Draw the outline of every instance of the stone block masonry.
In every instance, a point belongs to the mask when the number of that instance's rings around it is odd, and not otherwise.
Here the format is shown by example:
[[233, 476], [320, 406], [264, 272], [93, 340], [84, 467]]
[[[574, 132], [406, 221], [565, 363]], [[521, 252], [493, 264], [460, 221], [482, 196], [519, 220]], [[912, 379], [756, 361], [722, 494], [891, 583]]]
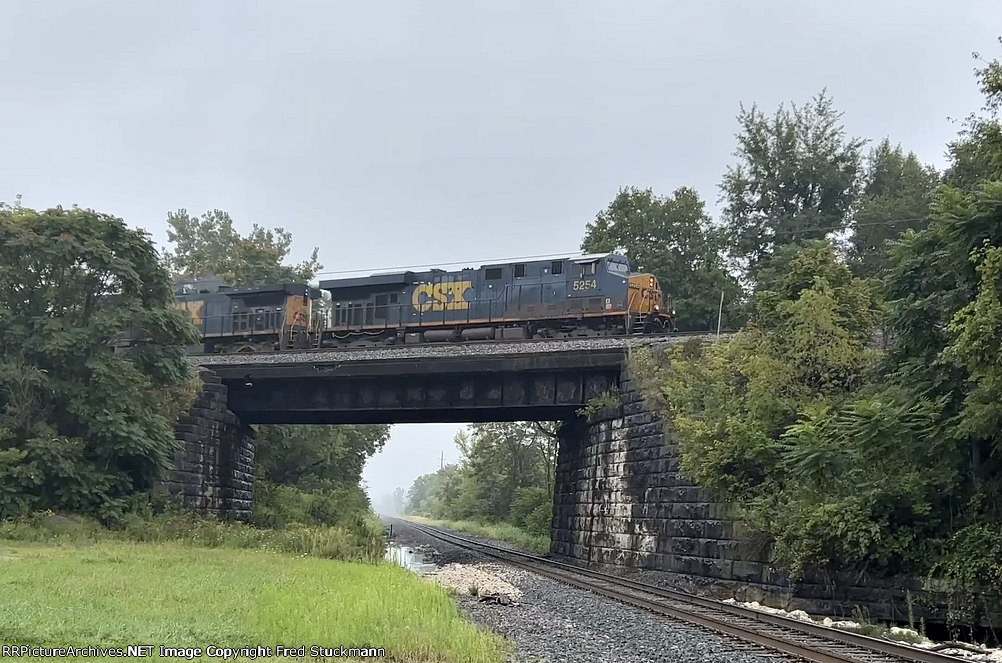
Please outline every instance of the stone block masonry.
[[[714, 502], [681, 471], [681, 454], [675, 432], [652, 411], [625, 367], [619, 378], [620, 406], [586, 419], [579, 417], [564, 422], [560, 432], [551, 534], [551, 555], [614, 569], [625, 567], [645, 572], [687, 589], [708, 589], [718, 597], [754, 601], [789, 610], [801, 609], [813, 614], [851, 617], [856, 607], [873, 619], [907, 622], [910, 618], [937, 625], [949, 613], [950, 597], [926, 591], [920, 578], [827, 577], [811, 572], [799, 583], [772, 569], [770, 544], [749, 532], [736, 517], [734, 506]], [[974, 620], [983, 624], [1002, 625], [1002, 602], [994, 601]]]
[[558, 454], [551, 553], [596, 563], [623, 566], [730, 580], [736, 575], [760, 581], [767, 575], [767, 551], [742, 535], [742, 530], [729, 505], [713, 503], [681, 471], [680, 449], [625, 373], [619, 385], [621, 406], [619, 410], [565, 423], [561, 431], [561, 442]]
[[167, 491], [187, 506], [193, 507], [203, 514], [239, 520], [249, 520], [252, 509], [254, 454], [253, 433], [249, 426], [242, 424], [236, 415], [227, 408], [227, 388], [215, 374], [205, 369], [199, 369], [203, 388], [188, 415], [180, 419], [175, 428], [175, 436], [178, 443], [174, 468], [162, 482]]

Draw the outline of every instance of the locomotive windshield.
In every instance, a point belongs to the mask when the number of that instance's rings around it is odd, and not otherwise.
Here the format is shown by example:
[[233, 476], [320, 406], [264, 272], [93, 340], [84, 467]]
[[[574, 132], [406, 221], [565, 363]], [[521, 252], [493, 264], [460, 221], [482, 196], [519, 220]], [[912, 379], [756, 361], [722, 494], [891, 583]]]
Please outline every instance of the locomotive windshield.
[[630, 270], [628, 265], [624, 262], [614, 262], [610, 260], [607, 263], [607, 270], [612, 273], [618, 273], [627, 274]]

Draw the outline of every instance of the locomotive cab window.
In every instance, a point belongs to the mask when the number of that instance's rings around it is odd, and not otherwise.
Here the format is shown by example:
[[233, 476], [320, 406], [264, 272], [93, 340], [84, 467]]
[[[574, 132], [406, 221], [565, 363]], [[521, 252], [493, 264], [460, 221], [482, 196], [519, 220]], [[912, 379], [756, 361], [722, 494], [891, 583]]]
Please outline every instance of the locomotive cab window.
[[559, 275], [563, 273], [563, 262], [559, 261], [555, 261], [551, 263], [551, 274], [555, 275]]
[[515, 264], [513, 267], [514, 277], [519, 278], [525, 277], [525, 264]]
[[582, 275], [592, 275], [596, 274], [597, 261], [593, 262], [582, 264]]
[[495, 268], [490, 268], [486, 269], [485, 274], [485, 278], [488, 280], [500, 280], [502, 277], [502, 269], [499, 267]]

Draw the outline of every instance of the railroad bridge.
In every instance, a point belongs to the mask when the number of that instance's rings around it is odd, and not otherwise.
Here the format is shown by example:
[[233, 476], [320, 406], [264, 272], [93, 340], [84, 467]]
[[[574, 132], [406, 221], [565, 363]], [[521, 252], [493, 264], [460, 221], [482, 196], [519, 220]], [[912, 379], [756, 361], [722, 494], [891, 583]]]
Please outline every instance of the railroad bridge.
[[[710, 582], [727, 593], [748, 600], [765, 600], [815, 612], [851, 612], [853, 605], [864, 605], [875, 619], [896, 619], [907, 615], [906, 593], [922, 595], [921, 582], [902, 578], [886, 584], [827, 586], [823, 579], [793, 584], [769, 571], [769, 551], [745, 535], [730, 506], [712, 502], [680, 470], [680, 452], [673, 434], [649, 411], [625, 364], [630, 349], [641, 344], [669, 345], [694, 339], [708, 342], [714, 335], [653, 339], [644, 337], [478, 343], [370, 349], [193, 356], [203, 378], [204, 389], [190, 415], [177, 424], [178, 447], [175, 469], [165, 482], [168, 489], [207, 513], [244, 520], [251, 512], [254, 446], [250, 424], [318, 424], [519, 421], [561, 421], [550, 553], [584, 562], [665, 571], [701, 584]], [[578, 411], [614, 386], [618, 391], [620, 405], [584, 419]]]

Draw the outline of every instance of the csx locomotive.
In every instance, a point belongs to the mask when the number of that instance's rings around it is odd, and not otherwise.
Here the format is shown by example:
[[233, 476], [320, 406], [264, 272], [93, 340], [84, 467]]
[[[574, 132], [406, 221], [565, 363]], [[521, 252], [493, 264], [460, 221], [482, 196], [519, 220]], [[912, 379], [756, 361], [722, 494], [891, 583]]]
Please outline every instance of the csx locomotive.
[[204, 352], [241, 352], [506, 339], [525, 339], [674, 332], [674, 310], [653, 274], [639, 273], [626, 257], [613, 252], [491, 264], [454, 271], [436, 269], [422, 272], [407, 271], [321, 281], [318, 289], [298, 283], [232, 288], [213, 278], [181, 284], [177, 292], [177, 307], [187, 313], [202, 331]]

